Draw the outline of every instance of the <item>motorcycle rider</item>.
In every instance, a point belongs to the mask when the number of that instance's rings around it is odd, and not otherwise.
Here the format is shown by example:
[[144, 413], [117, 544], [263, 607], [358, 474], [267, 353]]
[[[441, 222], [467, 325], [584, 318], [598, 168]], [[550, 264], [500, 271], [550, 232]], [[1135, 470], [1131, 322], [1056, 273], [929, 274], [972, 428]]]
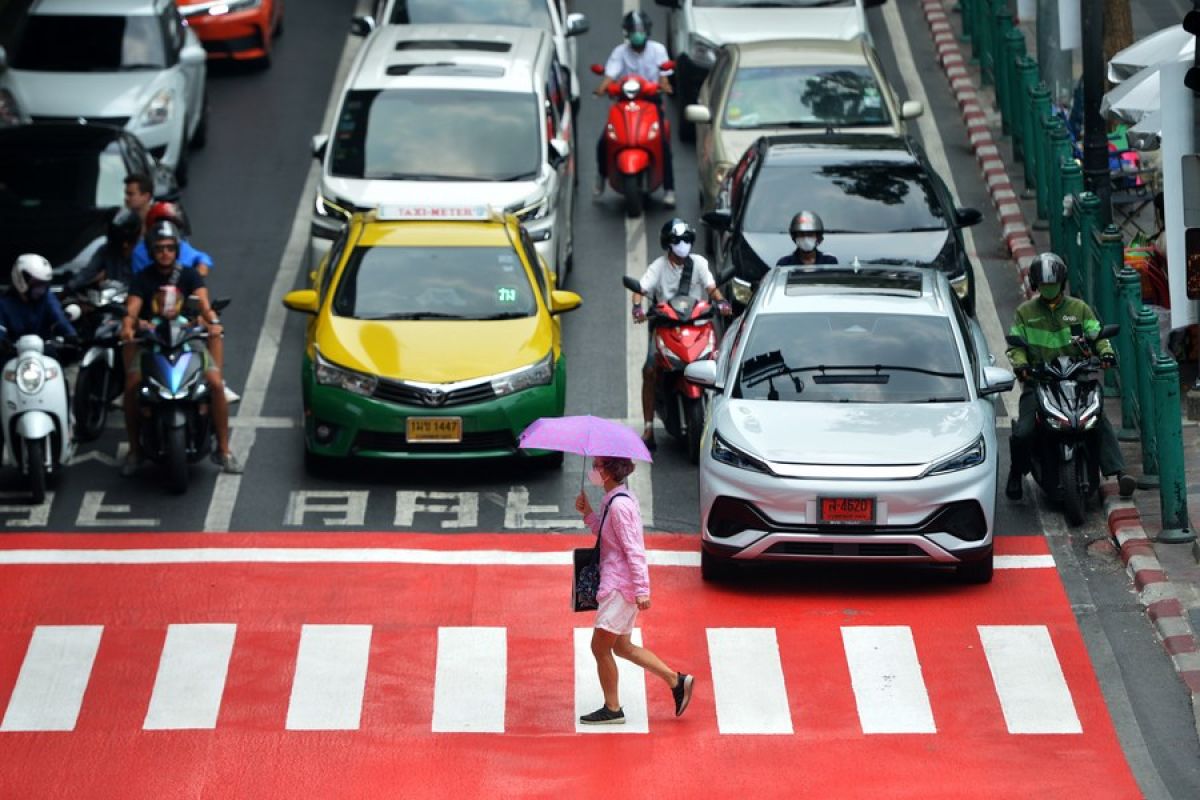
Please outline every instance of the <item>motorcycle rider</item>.
[[119, 281], [128, 285], [133, 275], [131, 256], [136, 244], [140, 243], [142, 223], [136, 213], [128, 209], [119, 209], [109, 223], [105, 243], [94, 253], [89, 262], [80, 273], [67, 282], [67, 288], [71, 291], [77, 291], [106, 280]]
[[[54, 272], [48, 260], [39, 254], [27, 253], [17, 257], [11, 271], [11, 284], [8, 290], [0, 295], [0, 328], [7, 343], [11, 347], [22, 335], [38, 335], [45, 341], [59, 335], [72, 339], [77, 338], [76, 330], [65, 312], [56, 295], [48, 290]], [[52, 348], [47, 347], [48, 354]]]
[[[190, 235], [190, 230], [181, 208], [175, 203], [167, 201], [159, 201], [152, 205], [146, 214], [146, 224], [148, 229], [160, 220], [165, 219], [176, 225], [185, 237], [181, 240], [178, 261], [184, 268], [196, 268], [206, 278], [214, 262], [209, 254], [194, 247], [186, 237]], [[138, 273], [150, 266], [153, 260], [143, 241], [139, 241], [135, 246], [132, 253], [132, 268], [134, 273]]]
[[836, 257], [821, 251], [819, 247], [824, 237], [823, 221], [816, 213], [808, 210], [802, 210], [793, 216], [789, 226], [789, 233], [795, 245], [795, 250], [777, 260], [776, 266], [808, 265], [819, 264], [838, 264]]
[[141, 380], [140, 347], [134, 342], [135, 324], [146, 327], [154, 314], [154, 301], [159, 289], [165, 285], [177, 286], [181, 297], [196, 296], [200, 308], [198, 322], [208, 333], [205, 372], [209, 389], [212, 420], [218, 443], [213, 459], [225, 473], [238, 474], [243, 471], [242, 464], [229, 449], [228, 416], [228, 403], [222, 390], [224, 386], [220, 366], [223, 349], [222, 330], [217, 312], [211, 307], [203, 276], [196, 269], [184, 269], [177, 260], [182, 236], [177, 227], [169, 221], [161, 220], [146, 234], [146, 242], [154, 261], [153, 267], [137, 274], [131, 284], [126, 304], [127, 312], [121, 331], [126, 372], [124, 400], [125, 417], [130, 449], [121, 471], [122, 476], [129, 477], [135, 473], [141, 461], [139, 429], [141, 418], [137, 395]]
[[[1066, 263], [1053, 252], [1043, 252], [1030, 264], [1029, 283], [1038, 294], [1018, 307], [1010, 334], [1023, 337], [1029, 348], [1015, 347], [1008, 349], [1007, 355], [1022, 386], [1019, 404], [1019, 414], [1010, 434], [1011, 465], [1005, 489], [1008, 498], [1014, 500], [1022, 498], [1022, 477], [1031, 467], [1030, 440], [1034, 434], [1037, 403], [1034, 385], [1029, 382], [1031, 364], [1048, 362], [1061, 355], [1080, 355], [1077, 339], [1082, 335], [1090, 340], [1098, 334], [1102, 327], [1094, 312], [1083, 300], [1068, 295], [1065, 290], [1068, 271]], [[1102, 409], [1100, 414], [1098, 454], [1102, 475], [1117, 476], [1121, 497], [1132, 496], [1136, 484], [1134, 478], [1124, 472], [1125, 463], [1115, 434]], [[1093, 346], [1105, 368], [1116, 366], [1116, 355], [1109, 340], [1098, 340]]]
[[[593, 94], [603, 97], [611, 85], [625, 76], [636, 75], [659, 86], [661, 93], [651, 99], [657, 110], [662, 137], [664, 205], [670, 208], [676, 205], [672, 153], [663, 118], [663, 94], [673, 93], [667, 75], [662, 72], [661, 65], [670, 58], [664, 44], [649, 38], [652, 25], [649, 14], [636, 9], [625, 14], [622, 21], [622, 28], [626, 41], [614, 48], [606, 62], [604, 78]], [[594, 198], [603, 194], [607, 178], [606, 135], [603, 130], [597, 143], [597, 160], [598, 172], [594, 189]]]
[[[644, 295], [650, 298], [652, 306], [682, 293], [700, 301], [707, 295], [715, 304], [722, 317], [731, 316], [732, 309], [717, 287], [707, 261], [703, 256], [690, 253], [696, 238], [695, 229], [682, 218], [672, 218], [660, 230], [660, 244], [665, 253], [650, 263], [639, 282], [643, 292], [633, 294], [632, 316], [636, 325], [646, 322], [646, 314], [642, 304]], [[643, 368], [642, 400], [644, 421], [643, 440], [650, 450], [656, 446], [653, 428], [658, 367], [655, 357], [654, 336], [652, 327], [649, 332], [647, 355]], [[691, 273], [688, 285], [681, 286], [684, 270], [690, 264]]]

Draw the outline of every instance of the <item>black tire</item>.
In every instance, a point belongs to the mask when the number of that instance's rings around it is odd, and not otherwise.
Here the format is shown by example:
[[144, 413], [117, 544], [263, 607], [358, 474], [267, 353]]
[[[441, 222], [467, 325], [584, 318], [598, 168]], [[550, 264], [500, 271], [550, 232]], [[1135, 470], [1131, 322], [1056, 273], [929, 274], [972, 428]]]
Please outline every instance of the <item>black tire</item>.
[[686, 426], [688, 457], [693, 464], [698, 464], [699, 460], [701, 441], [704, 424], [704, 405], [702, 397], [685, 402]]
[[107, 364], [102, 360], [97, 360], [79, 371], [73, 399], [74, 423], [74, 438], [80, 442], [89, 442], [99, 437], [103, 431], [107, 420], [108, 410], [108, 399], [104, 384], [108, 371]]
[[713, 555], [702, 549], [701, 554], [701, 578], [707, 582], [718, 582], [727, 580], [732, 577], [736, 566], [727, 559]]
[[202, 149], [207, 145], [208, 124], [210, 109], [208, 94], [206, 89], [202, 100], [201, 117], [191, 141], [190, 146], [197, 149]]
[[45, 502], [47, 477], [45, 463], [45, 454], [46, 438], [29, 440], [25, 441], [25, 452], [27, 472], [32, 503], [37, 506]]
[[186, 427], [170, 427], [165, 430], [165, 461], [164, 465], [168, 490], [172, 493], [177, 494], [185, 493], [188, 487], [188, 464], [186, 444]]
[[990, 548], [983, 559], [962, 563], [956, 566], [956, 577], [960, 582], [968, 584], [986, 584], [991, 582], [994, 570], [994, 555]]
[[641, 216], [643, 210], [644, 198], [641, 187], [641, 182], [638, 175], [622, 174], [621, 179], [622, 192], [627, 217], [634, 218]]
[[1080, 525], [1084, 522], [1086, 507], [1086, 499], [1083, 495], [1082, 484], [1086, 477], [1083, 472], [1086, 468], [1084, 454], [1080, 451], [1072, 461], [1059, 463], [1059, 478], [1064, 515], [1069, 525], [1074, 526]]

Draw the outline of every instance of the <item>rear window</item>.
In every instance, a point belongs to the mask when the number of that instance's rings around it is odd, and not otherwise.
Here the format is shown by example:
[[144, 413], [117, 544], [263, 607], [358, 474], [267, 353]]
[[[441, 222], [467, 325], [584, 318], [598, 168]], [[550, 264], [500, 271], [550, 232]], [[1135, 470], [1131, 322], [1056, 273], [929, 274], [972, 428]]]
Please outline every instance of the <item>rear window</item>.
[[891, 120], [883, 102], [882, 91], [870, 67], [864, 64], [843, 66], [788, 66], [745, 68], [737, 71], [725, 106], [723, 127], [742, 130], [772, 127], [784, 127], [802, 129], [847, 128], [890, 125]]
[[0, 148], [0, 213], [15, 211], [35, 212], [76, 211], [80, 209], [113, 208], [123, 205], [124, 180], [127, 170], [118, 143], [112, 140], [104, 149], [84, 150], [53, 148]]
[[547, 0], [397, 0], [393, 7], [389, 22], [396, 24], [444, 24], [503, 24], [537, 28], [552, 32], [552, 23]]
[[882, 233], [947, 230], [948, 226], [933, 186], [918, 163], [864, 162], [818, 165], [768, 165], [761, 170], [748, 201], [742, 229], [754, 233], [786, 233], [791, 214], [780, 209], [810, 208], [819, 210], [826, 234], [841, 233], [877, 234]]
[[162, 69], [168, 66], [163, 31], [157, 16], [96, 16], [34, 15], [27, 18], [23, 32], [11, 60], [11, 67], [21, 70], [61, 72], [128, 71], [146, 69]]
[[468, 320], [516, 318], [532, 316], [537, 310], [535, 293], [525, 268], [516, 252], [510, 247], [358, 247], [351, 254], [337, 285], [333, 306], [335, 315], [363, 320], [445, 319]]

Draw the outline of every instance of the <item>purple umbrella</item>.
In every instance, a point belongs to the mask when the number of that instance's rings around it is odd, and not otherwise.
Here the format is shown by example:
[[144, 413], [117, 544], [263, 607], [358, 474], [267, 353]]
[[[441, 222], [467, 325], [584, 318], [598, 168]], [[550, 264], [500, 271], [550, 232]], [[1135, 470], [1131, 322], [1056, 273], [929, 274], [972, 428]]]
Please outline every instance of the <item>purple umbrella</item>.
[[524, 449], [541, 449], [575, 453], [587, 456], [602, 456], [621, 457], [650, 462], [652, 458], [642, 439], [632, 430], [623, 424], [594, 416], [547, 417], [536, 420], [520, 435], [519, 446]]

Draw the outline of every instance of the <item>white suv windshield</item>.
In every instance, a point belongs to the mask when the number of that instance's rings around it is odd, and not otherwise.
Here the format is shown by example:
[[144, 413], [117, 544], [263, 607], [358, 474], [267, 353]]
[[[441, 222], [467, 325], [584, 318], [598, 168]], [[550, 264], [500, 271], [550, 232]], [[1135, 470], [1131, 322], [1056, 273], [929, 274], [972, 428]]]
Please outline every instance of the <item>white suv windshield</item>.
[[10, 64], [14, 69], [35, 71], [80, 72], [161, 69], [167, 67], [167, 56], [162, 28], [156, 16], [94, 16], [32, 15], [28, 19]]
[[748, 399], [832, 403], [903, 403], [962, 402], [967, 400], [966, 379], [950, 320], [942, 317], [847, 312], [761, 313], [754, 321], [744, 353], [734, 396]]
[[552, 23], [547, 0], [398, 0], [393, 6], [388, 22], [398, 24], [503, 24], [537, 28], [552, 32]]
[[344, 101], [332, 143], [331, 171], [334, 176], [367, 179], [489, 181], [533, 180], [537, 176], [541, 160], [541, 141], [537, 100], [533, 93], [428, 90], [350, 91]]

